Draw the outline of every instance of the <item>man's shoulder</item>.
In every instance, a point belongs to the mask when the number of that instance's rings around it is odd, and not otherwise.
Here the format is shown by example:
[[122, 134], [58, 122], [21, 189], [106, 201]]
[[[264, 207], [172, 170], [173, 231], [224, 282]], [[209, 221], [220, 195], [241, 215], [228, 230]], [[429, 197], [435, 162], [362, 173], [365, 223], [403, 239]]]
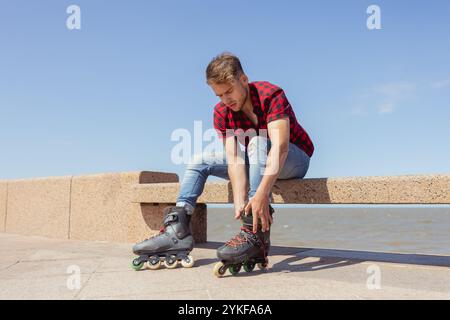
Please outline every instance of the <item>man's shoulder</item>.
[[261, 95], [261, 93], [272, 92], [272, 93], [279, 90], [283, 90], [279, 86], [272, 83], [268, 81], [255, 81], [250, 83], [250, 85], [254, 86], [259, 92]]
[[253, 95], [252, 93], [253, 98], [259, 100], [263, 110], [267, 110], [268, 106], [272, 104], [274, 101], [279, 99], [280, 95], [284, 92], [282, 88], [274, 84], [267, 81], [257, 81], [250, 83], [253, 88]]
[[258, 97], [258, 98], [262, 105], [270, 104], [270, 100], [271, 101], [282, 92], [283, 92], [283, 89], [277, 85], [274, 84], [267, 81], [255, 81], [250, 84], [253, 88], [253, 92], [254, 92], [253, 96]]

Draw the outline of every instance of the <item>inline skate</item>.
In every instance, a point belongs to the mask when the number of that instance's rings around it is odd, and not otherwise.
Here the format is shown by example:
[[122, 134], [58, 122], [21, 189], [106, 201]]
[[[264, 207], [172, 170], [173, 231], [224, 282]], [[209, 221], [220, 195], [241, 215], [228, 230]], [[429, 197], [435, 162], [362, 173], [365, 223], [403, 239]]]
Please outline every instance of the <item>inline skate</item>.
[[190, 222], [191, 216], [186, 212], [185, 208], [179, 207], [168, 207], [164, 209], [164, 218], [163, 223], [164, 227], [161, 229], [159, 234], [143, 241], [137, 244], [133, 247], [133, 253], [139, 256], [132, 261], [132, 268], [137, 271], [141, 269], [145, 264], [149, 269], [154, 270], [159, 269], [162, 263], [169, 269], [176, 268], [179, 261], [183, 267], [189, 268], [194, 265], [194, 258], [189, 253], [193, 250], [194, 244], [194, 240], [190, 228]]
[[[218, 277], [222, 277], [228, 269], [232, 275], [238, 274], [242, 267], [243, 267], [246, 272], [252, 272], [256, 264], [260, 270], [267, 270], [268, 266], [268, 256], [270, 248], [270, 227], [268, 231], [262, 232], [261, 220], [258, 221], [257, 233], [253, 233], [253, 217], [251, 211], [247, 216], [243, 213], [241, 213], [241, 218], [243, 225], [239, 234], [238, 234], [227, 242], [224, 245], [217, 249], [217, 256], [221, 261], [216, 264], [214, 268], [214, 274]], [[270, 215], [272, 216], [274, 212], [273, 208], [269, 206]]]

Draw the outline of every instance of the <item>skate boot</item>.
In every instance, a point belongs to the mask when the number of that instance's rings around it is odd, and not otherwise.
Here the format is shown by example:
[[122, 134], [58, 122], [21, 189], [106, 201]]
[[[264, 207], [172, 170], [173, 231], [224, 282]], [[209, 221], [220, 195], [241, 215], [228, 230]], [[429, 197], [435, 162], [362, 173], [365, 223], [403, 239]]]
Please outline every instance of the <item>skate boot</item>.
[[[258, 222], [257, 232], [253, 234], [253, 217], [251, 211], [246, 217], [244, 213], [241, 213], [241, 218], [243, 225], [239, 234], [238, 234], [227, 242], [217, 250], [217, 256], [221, 261], [216, 264], [214, 268], [214, 274], [218, 277], [222, 277], [228, 269], [232, 275], [238, 274], [242, 267], [243, 267], [246, 272], [252, 272], [256, 264], [260, 270], [266, 270], [268, 266], [268, 255], [270, 248], [270, 230], [265, 232], [260, 231], [262, 228], [260, 219]], [[273, 208], [269, 206], [270, 215], [272, 216], [274, 212]]]
[[188, 254], [193, 250], [194, 242], [190, 228], [190, 222], [191, 216], [187, 214], [186, 210], [181, 207], [168, 207], [164, 209], [164, 218], [163, 222], [164, 226], [161, 230], [159, 234], [137, 244], [133, 248], [133, 252], [140, 256], [132, 261], [132, 269], [139, 270], [146, 264], [149, 269], [154, 270], [160, 268], [161, 262], [169, 269], [175, 268], [180, 260], [183, 267], [189, 268], [194, 265], [194, 258]]

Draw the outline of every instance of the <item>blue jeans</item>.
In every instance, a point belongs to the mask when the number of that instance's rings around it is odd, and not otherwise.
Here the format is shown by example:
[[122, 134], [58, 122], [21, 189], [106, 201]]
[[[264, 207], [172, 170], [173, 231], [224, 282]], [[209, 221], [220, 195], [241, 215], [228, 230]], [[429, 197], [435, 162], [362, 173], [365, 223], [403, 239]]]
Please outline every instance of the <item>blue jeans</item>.
[[[203, 192], [205, 183], [209, 175], [229, 180], [228, 169], [225, 152], [216, 153], [215, 152], [195, 156], [191, 162], [187, 167], [185, 174], [180, 186], [180, 190], [176, 206], [185, 207], [189, 214], [192, 214], [198, 198]], [[264, 171], [267, 161], [268, 152], [270, 149], [270, 141], [263, 137], [255, 136], [250, 140], [245, 152], [245, 159], [247, 175], [249, 183], [249, 191], [248, 196], [250, 200], [255, 194], [264, 176]], [[310, 158], [305, 152], [295, 145], [290, 142], [288, 155], [278, 179], [300, 179], [305, 176], [309, 167]]]

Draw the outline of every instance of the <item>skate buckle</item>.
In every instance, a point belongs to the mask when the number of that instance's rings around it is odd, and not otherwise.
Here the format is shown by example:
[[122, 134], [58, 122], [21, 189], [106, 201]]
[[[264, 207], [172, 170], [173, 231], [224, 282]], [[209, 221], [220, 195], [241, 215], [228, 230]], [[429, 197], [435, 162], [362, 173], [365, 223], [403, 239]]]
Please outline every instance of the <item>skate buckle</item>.
[[168, 226], [171, 222], [178, 221], [178, 216], [172, 214], [170, 215], [169, 215], [165, 218], [164, 223], [165, 226]]

